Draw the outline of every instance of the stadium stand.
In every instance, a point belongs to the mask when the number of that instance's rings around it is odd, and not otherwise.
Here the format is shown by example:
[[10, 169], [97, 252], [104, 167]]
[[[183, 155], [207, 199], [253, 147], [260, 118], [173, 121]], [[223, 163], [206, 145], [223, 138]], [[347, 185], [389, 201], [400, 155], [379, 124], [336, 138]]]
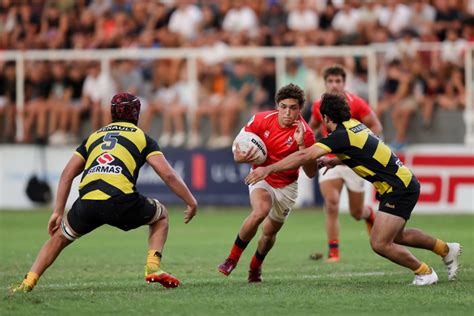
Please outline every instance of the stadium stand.
[[[204, 124], [197, 127], [193, 124], [202, 113], [197, 116], [192, 106], [187, 106], [186, 85], [182, 80], [187, 65], [185, 60], [144, 58], [131, 61], [123, 58], [112, 60], [108, 65], [74, 60], [63, 61], [34, 59], [25, 61], [24, 107], [14, 109], [17, 102], [16, 80], [14, 70], [15, 60], [0, 59], [0, 141], [27, 143], [37, 141], [53, 144], [73, 144], [101, 123], [97, 119], [101, 116], [107, 121], [107, 114], [101, 115], [101, 103], [106, 102], [115, 91], [125, 89], [140, 95], [149, 110], [159, 117], [144, 124], [154, 137], [163, 136], [161, 122], [175, 122], [167, 130], [174, 138], [165, 134], [163, 145], [194, 148], [208, 144], [212, 147], [228, 147], [236, 128], [255, 111], [271, 106], [275, 85], [291, 80], [299, 82], [306, 89], [309, 101], [319, 97], [322, 90], [321, 69], [326, 65], [337, 62], [343, 64], [351, 74], [348, 87], [370, 100], [369, 60], [365, 56], [288, 58], [284, 70], [276, 59], [251, 57], [238, 59], [227, 59], [225, 53], [228, 48], [311, 47], [369, 45], [377, 54], [378, 101], [370, 103], [383, 117], [387, 140], [399, 150], [407, 143], [463, 143], [464, 131], [472, 129], [472, 125], [464, 126], [467, 86], [468, 60], [472, 65], [472, 42], [474, 38], [474, 9], [471, 1], [411, 1], [395, 0], [386, 2], [289, 0], [285, 1], [214, 0], [202, 1], [138, 1], [124, 0], [36, 1], [30, 2], [5, 0], [0, 3], [0, 51], [9, 51], [141, 48], [206, 48], [209, 52], [197, 62], [195, 75], [198, 80], [198, 108], [207, 97], [223, 126]], [[14, 116], [22, 118], [24, 130], [15, 135]], [[198, 130], [204, 137], [192, 140], [185, 133]], [[172, 114], [162, 102], [181, 105]], [[59, 116], [63, 125], [56, 122]]]

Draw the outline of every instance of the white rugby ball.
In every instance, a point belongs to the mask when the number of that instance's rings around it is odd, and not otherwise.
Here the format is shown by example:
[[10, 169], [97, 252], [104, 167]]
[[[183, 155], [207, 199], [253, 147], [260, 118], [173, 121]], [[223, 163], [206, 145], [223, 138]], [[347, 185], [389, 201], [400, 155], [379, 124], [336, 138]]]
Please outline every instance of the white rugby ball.
[[267, 157], [267, 150], [265, 144], [261, 138], [257, 135], [251, 132], [241, 131], [236, 137], [233, 143], [232, 150], [234, 153], [236, 148], [236, 144], [238, 144], [241, 152], [245, 153], [252, 147], [257, 147], [258, 159], [253, 163], [257, 165], [264, 163]]

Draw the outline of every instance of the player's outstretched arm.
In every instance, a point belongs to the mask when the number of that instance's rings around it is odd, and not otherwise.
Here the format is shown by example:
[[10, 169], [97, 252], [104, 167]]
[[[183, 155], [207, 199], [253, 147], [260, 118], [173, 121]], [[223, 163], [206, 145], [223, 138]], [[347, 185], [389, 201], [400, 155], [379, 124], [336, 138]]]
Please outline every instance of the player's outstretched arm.
[[56, 199], [54, 208], [53, 213], [50, 218], [48, 224], [48, 232], [51, 237], [59, 227], [61, 221], [64, 214], [65, 208], [66, 203], [69, 195], [72, 183], [75, 177], [83, 171], [85, 163], [84, 159], [75, 154], [74, 154], [69, 161], [61, 174], [58, 186]]
[[292, 169], [295, 169], [303, 165], [324, 155], [329, 153], [328, 151], [318, 146], [314, 146], [314, 145], [304, 150], [295, 152], [283, 159], [275, 163], [265, 167], [255, 168], [257, 169], [252, 170], [245, 180], [247, 184], [254, 184], [266, 178], [270, 174]]
[[[294, 134], [294, 138], [296, 141], [298, 146], [298, 150], [302, 151], [306, 149], [306, 146], [304, 140], [304, 134], [305, 136], [304, 130], [303, 123], [299, 120], [297, 129], [296, 129]], [[317, 174], [318, 170], [318, 165], [316, 160], [310, 160], [302, 166], [303, 170], [308, 177], [312, 178]]]
[[147, 160], [148, 163], [163, 180], [170, 189], [187, 204], [187, 208], [185, 212], [184, 221], [186, 224], [194, 217], [197, 211], [197, 201], [190, 191], [187, 186], [181, 178], [171, 166], [163, 155], [152, 155]]

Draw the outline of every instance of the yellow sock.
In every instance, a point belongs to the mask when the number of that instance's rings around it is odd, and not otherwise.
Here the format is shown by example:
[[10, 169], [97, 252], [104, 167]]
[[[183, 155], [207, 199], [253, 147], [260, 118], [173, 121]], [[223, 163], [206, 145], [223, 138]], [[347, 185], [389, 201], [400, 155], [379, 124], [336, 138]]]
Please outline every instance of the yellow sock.
[[150, 249], [148, 252], [147, 256], [147, 260], [146, 264], [149, 269], [154, 271], [159, 270], [160, 266], [161, 258], [162, 255], [161, 254], [158, 250]]
[[443, 241], [439, 239], [437, 239], [434, 247], [432, 251], [437, 254], [443, 257], [445, 257], [449, 252], [449, 248], [446, 242]]
[[23, 281], [21, 282], [24, 284], [28, 286], [32, 289], [37, 283], [39, 278], [39, 276], [37, 273], [33, 272], [28, 272]]
[[414, 271], [415, 274], [431, 274], [432, 272], [431, 268], [425, 263], [423, 261], [420, 266], [420, 267], [415, 270]]

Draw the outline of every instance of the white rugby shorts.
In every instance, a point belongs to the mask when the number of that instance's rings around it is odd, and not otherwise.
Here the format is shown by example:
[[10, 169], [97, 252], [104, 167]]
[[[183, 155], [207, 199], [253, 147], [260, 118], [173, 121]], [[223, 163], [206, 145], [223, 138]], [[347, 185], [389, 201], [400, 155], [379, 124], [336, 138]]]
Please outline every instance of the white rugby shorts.
[[270, 193], [272, 200], [272, 207], [270, 211], [269, 216], [272, 220], [279, 222], [284, 222], [290, 213], [292, 208], [296, 201], [298, 194], [298, 182], [296, 181], [284, 187], [278, 188], [272, 187], [269, 183], [264, 180], [262, 180], [253, 185], [249, 185], [249, 194], [254, 190], [259, 188], [265, 190]]
[[342, 179], [349, 190], [355, 192], [364, 192], [364, 179], [359, 176], [349, 167], [345, 165], [338, 165], [331, 169], [330, 169], [323, 175], [324, 171], [326, 171], [326, 168], [321, 168], [319, 172], [319, 177], [318, 179], [319, 183], [329, 180]]

